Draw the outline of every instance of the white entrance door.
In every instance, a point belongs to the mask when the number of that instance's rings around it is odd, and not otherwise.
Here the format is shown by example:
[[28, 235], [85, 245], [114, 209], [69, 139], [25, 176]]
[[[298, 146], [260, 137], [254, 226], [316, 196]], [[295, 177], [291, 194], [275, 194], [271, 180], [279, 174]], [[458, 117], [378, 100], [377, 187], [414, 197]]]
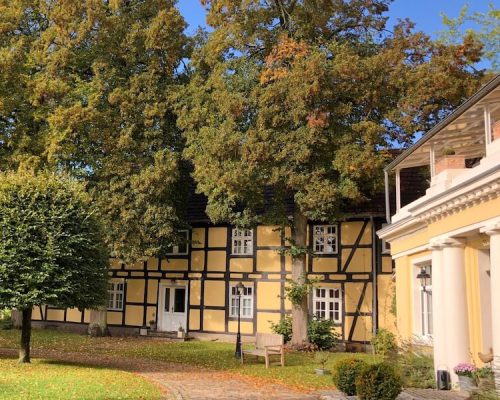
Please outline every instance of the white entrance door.
[[177, 331], [181, 325], [186, 332], [187, 312], [187, 287], [185, 286], [161, 285], [159, 294], [160, 298], [159, 305], [159, 330], [164, 331]]

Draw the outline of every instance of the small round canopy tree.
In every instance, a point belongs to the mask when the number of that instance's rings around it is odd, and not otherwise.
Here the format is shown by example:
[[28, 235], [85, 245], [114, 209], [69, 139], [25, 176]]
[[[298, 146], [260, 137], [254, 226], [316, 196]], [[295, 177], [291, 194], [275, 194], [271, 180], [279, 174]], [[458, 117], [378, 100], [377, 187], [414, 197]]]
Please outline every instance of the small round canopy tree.
[[0, 308], [19, 309], [22, 313], [22, 328], [19, 358], [19, 362], [30, 362], [31, 315], [33, 307], [45, 304], [49, 304], [62, 307], [95, 308], [102, 307], [106, 299], [108, 256], [99, 221], [81, 184], [67, 176], [45, 173], [10, 172], [0, 174]]

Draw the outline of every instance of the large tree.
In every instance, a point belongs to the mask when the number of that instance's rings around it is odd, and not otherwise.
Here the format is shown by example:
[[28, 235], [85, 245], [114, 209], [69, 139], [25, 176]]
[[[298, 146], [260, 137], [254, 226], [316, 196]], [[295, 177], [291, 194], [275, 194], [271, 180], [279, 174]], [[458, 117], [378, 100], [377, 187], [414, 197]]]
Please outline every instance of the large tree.
[[185, 23], [175, 6], [176, 0], [81, 0], [0, 0], [0, 170], [13, 169], [25, 165], [62, 170], [87, 181], [88, 190], [100, 208], [107, 227], [107, 240], [114, 256], [135, 260], [146, 255], [161, 255], [176, 239], [176, 231], [183, 223], [182, 215], [186, 185], [182, 185], [187, 169], [181, 159], [183, 140], [177, 127], [169, 97], [172, 91], [183, 79], [182, 61], [188, 54], [188, 40], [184, 34]]
[[[388, 155], [383, 150], [397, 143], [410, 143], [414, 133], [431, 127], [478, 88], [480, 75], [472, 73], [469, 66], [481, 57], [481, 45], [472, 39], [451, 47], [436, 43], [423, 33], [414, 31], [412, 22], [402, 20], [391, 32], [386, 29], [386, 15], [390, 0], [311, 0], [201, 0], [207, 10], [207, 20], [213, 30], [198, 43], [192, 58], [192, 77], [184, 92], [177, 97], [179, 121], [187, 140], [186, 157], [192, 161], [198, 189], [208, 197], [207, 213], [213, 222], [228, 221], [242, 227], [262, 222], [291, 226], [292, 277], [296, 285], [305, 285], [306, 219], [332, 221], [341, 215], [343, 205], [368, 199], [371, 191], [378, 186], [381, 168]], [[308, 298], [304, 295], [293, 303], [293, 344], [299, 344], [307, 340]], [[284, 205], [291, 198], [296, 206], [292, 216]]]
[[0, 178], [0, 308], [15, 309], [22, 311], [22, 323], [21, 344], [19, 358], [20, 362], [30, 362], [31, 315], [33, 307], [49, 304], [59, 307], [96, 308], [104, 305], [106, 300], [108, 256], [100, 220], [92, 207], [90, 198], [85, 193], [81, 184], [70, 178], [46, 173], [34, 174], [29, 172], [1, 173]]

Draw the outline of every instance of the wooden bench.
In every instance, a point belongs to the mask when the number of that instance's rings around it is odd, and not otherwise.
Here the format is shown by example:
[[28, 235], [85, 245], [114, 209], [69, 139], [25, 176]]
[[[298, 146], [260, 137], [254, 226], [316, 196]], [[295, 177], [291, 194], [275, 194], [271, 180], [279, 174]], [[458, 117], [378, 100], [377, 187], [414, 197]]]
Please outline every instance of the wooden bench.
[[282, 368], [284, 365], [284, 339], [283, 335], [264, 333], [256, 333], [255, 349], [247, 350], [243, 350], [241, 354], [241, 362], [244, 363], [244, 355], [252, 355], [258, 357], [265, 357], [265, 362], [266, 368], [269, 368], [270, 361], [269, 359], [271, 355], [280, 355], [280, 361]]

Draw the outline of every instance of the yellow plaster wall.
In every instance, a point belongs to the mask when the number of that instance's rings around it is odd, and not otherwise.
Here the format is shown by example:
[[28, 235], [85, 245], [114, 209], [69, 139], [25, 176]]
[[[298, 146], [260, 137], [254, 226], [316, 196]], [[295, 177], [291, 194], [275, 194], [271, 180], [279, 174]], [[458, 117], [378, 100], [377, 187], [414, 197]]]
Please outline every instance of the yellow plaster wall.
[[233, 272], [252, 272], [253, 270], [253, 259], [251, 258], [231, 258], [230, 261], [230, 271]]
[[[37, 306], [32, 308], [32, 320], [41, 320], [40, 308]], [[42, 307], [44, 307], [43, 305]]]
[[[249, 334], [249, 335], [253, 334], [253, 322], [247, 321], [241, 321], [241, 323], [240, 330], [242, 334]], [[238, 332], [237, 331], [237, 321], [229, 321], [228, 324], [228, 331], [234, 333]]]
[[210, 251], [208, 252], [207, 263], [207, 270], [210, 271], [225, 271], [226, 269], [226, 252], [224, 251]]
[[281, 240], [280, 231], [278, 226], [257, 226], [257, 246], [281, 246]]
[[144, 290], [145, 280], [133, 279], [129, 279], [127, 282], [127, 301], [130, 302], [138, 302], [143, 303], [144, 301]]
[[275, 250], [257, 250], [257, 263], [256, 267], [258, 271], [267, 272], [279, 272], [281, 268], [280, 254]]
[[192, 305], [200, 305], [201, 303], [201, 281], [197, 280], [193, 280], [191, 281], [190, 282], [190, 295], [189, 304]]
[[[345, 282], [345, 302], [346, 312], [358, 312], [357, 307], [359, 303], [360, 297], [362, 295], [364, 284], [363, 282]], [[366, 289], [365, 296], [362, 303], [359, 311], [364, 312], [370, 312], [372, 308], [372, 284], [368, 282]]]
[[204, 250], [198, 251], [194, 251], [194, 249], [191, 253], [191, 269], [195, 271], [203, 271], [204, 267], [205, 257], [205, 252]]
[[177, 259], [172, 258], [168, 259], [162, 259], [161, 262], [161, 269], [165, 271], [187, 271], [188, 269], [188, 260], [186, 259]]
[[157, 302], [158, 290], [158, 282], [159, 281], [150, 279], [149, 281], [148, 279], [148, 294], [147, 299], [148, 303], [155, 303]]
[[126, 264], [125, 265], [125, 269], [132, 269], [136, 270], [140, 269], [144, 269], [144, 260], [141, 260], [134, 263]]
[[111, 325], [121, 325], [122, 323], [122, 312], [112, 311], [107, 311], [107, 323]]
[[281, 286], [280, 282], [257, 282], [257, 309], [280, 310], [280, 290]]
[[412, 327], [413, 325], [413, 296], [412, 273], [411, 268], [409, 268], [409, 261], [407, 256], [399, 258], [395, 261], [396, 267], [396, 287], [397, 321], [397, 330], [402, 340], [411, 338], [413, 331]]
[[264, 333], [273, 333], [270, 327], [271, 326], [271, 322], [275, 323], [279, 322], [281, 317], [280, 313], [274, 313], [258, 312], [257, 315], [257, 332]]
[[417, 231], [394, 240], [390, 242], [391, 248], [391, 254], [397, 254], [401, 252], [409, 250], [428, 244], [429, 240], [429, 234], [427, 226], [423, 226], [420, 230]]
[[208, 331], [225, 332], [225, 310], [213, 310], [205, 309], [203, 316], [203, 324], [204, 330]]
[[[347, 272], [370, 272], [372, 263], [372, 253], [370, 248], [359, 248], [356, 249], [347, 269]], [[344, 268], [352, 249], [343, 249], [342, 253], [343, 266]]]
[[189, 329], [192, 330], [199, 330], [200, 328], [200, 310], [196, 309], [191, 309], [189, 312]]
[[391, 273], [393, 270], [393, 261], [391, 257], [389, 256], [383, 256], [382, 259], [382, 272], [387, 273]]
[[[341, 245], [354, 245], [364, 223], [363, 221], [350, 221], [341, 223]], [[369, 222], [366, 227], [365, 231], [361, 239], [360, 244], [370, 244], [372, 237], [371, 229], [371, 225]]]
[[219, 280], [210, 281], [205, 281], [204, 302], [204, 306], [225, 306], [225, 283], [223, 280], [217, 281]]
[[47, 320], [56, 321], [64, 321], [64, 310], [61, 310], [47, 309]]
[[205, 246], [205, 228], [193, 228], [192, 231], [192, 242], [191, 244], [192, 248], [204, 248]]
[[75, 308], [71, 308], [67, 309], [66, 317], [66, 321], [71, 322], [81, 322], [81, 311]]
[[147, 269], [150, 270], [158, 270], [158, 268], [159, 260], [156, 258], [149, 258], [147, 262]]
[[337, 272], [338, 268], [338, 259], [333, 257], [314, 257], [312, 260], [312, 271], [315, 273], [333, 272]]
[[92, 310], [86, 309], [84, 311], [84, 323], [89, 323], [90, 321], [90, 311]]
[[395, 282], [393, 282], [391, 275], [380, 275], [377, 277], [378, 293], [378, 315], [379, 327], [386, 329], [396, 334], [396, 323], [395, 316], [391, 312], [392, 302], [395, 295]]
[[149, 325], [149, 321], [154, 320], [156, 320], [156, 307], [152, 306], [148, 306], [146, 312], [146, 324]]
[[[352, 340], [357, 341], [370, 341], [372, 337], [372, 318], [365, 316], [359, 316], [353, 332]], [[355, 317], [351, 316], [345, 316], [345, 337], [347, 341]]]
[[142, 326], [143, 322], [143, 307], [141, 306], [137, 306], [127, 305], [125, 311], [125, 324], [127, 325], [138, 326]]
[[109, 265], [110, 269], [120, 269], [121, 267], [121, 261], [115, 258], [111, 259], [110, 260]]
[[227, 228], [225, 227], [211, 227], [209, 228], [208, 237], [208, 247], [226, 247], [227, 245]]

